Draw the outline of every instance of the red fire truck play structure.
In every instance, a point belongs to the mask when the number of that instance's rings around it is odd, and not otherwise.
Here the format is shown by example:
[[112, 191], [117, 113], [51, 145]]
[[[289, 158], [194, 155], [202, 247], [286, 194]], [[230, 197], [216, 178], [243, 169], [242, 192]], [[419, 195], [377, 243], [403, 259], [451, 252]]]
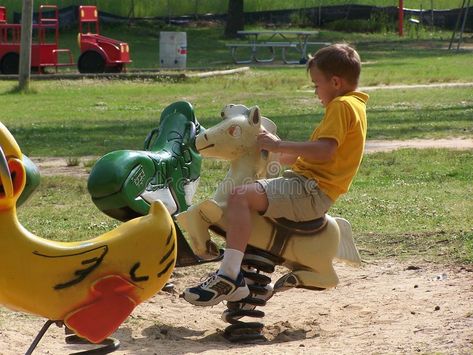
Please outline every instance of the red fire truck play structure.
[[[98, 12], [96, 6], [79, 6], [79, 44], [81, 52], [78, 62], [78, 70], [82, 73], [119, 72], [126, 70], [126, 64], [131, 63], [129, 49], [129, 47], [127, 43], [102, 36], [99, 33], [99, 23]], [[84, 34], [84, 27], [87, 27], [87, 32]]]
[[[131, 63], [128, 43], [122, 42], [99, 35], [99, 21], [97, 8], [93, 6], [79, 6], [79, 31], [78, 40], [81, 54], [77, 64], [78, 70], [82, 73], [120, 72], [126, 70], [126, 64]], [[37, 23], [33, 25], [33, 38], [31, 60], [32, 70], [41, 73], [45, 67], [55, 67], [56, 71], [59, 66], [75, 66], [70, 49], [58, 49], [59, 35], [59, 19], [57, 5], [40, 5]], [[0, 7], [0, 74], [18, 74], [21, 34], [21, 24], [7, 24], [7, 15], [5, 7]], [[85, 26], [88, 30], [84, 34]]]
[[[38, 23], [33, 25], [33, 39], [31, 57], [31, 66], [34, 71], [41, 72], [46, 67], [55, 67], [56, 69], [61, 66], [70, 66], [74, 65], [71, 53], [69, 49], [58, 49], [59, 34], [58, 13], [57, 6], [51, 5], [41, 5], [39, 9], [39, 14]], [[7, 24], [6, 7], [0, 7], [0, 72], [4, 74], [18, 74], [21, 34], [21, 24]], [[67, 61], [63, 62], [59, 62], [59, 58], [61, 53], [65, 54]], [[49, 14], [52, 12], [53, 16], [49, 17], [45, 16], [45, 12]]]

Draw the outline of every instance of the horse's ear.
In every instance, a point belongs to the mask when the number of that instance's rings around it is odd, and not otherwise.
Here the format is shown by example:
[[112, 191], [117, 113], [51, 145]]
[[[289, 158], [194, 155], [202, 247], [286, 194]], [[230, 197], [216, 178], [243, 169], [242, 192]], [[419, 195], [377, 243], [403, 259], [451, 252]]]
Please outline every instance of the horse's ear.
[[249, 117], [249, 121], [250, 125], [260, 125], [261, 123], [261, 115], [260, 110], [258, 106], [255, 106], [250, 109]]

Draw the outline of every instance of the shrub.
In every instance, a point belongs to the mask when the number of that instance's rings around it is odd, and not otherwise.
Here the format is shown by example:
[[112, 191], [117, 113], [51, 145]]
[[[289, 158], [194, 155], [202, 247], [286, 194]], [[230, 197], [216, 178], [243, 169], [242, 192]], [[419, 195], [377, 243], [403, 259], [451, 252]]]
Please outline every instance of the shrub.
[[369, 19], [352, 19], [354, 20], [346, 19], [336, 20], [329, 23], [324, 26], [328, 29], [336, 31], [349, 32], [381, 33], [386, 32], [391, 32], [395, 31], [396, 25], [395, 19], [391, 17], [386, 13], [382, 11], [377, 11], [372, 13]]

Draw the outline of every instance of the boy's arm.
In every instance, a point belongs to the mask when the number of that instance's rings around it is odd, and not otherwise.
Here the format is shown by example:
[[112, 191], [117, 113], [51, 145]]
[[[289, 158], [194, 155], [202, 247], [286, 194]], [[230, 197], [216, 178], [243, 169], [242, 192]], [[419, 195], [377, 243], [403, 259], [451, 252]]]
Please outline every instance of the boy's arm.
[[[290, 156], [295, 157], [301, 156], [310, 161], [328, 161], [332, 159], [337, 149], [338, 145], [337, 140], [330, 138], [323, 138], [313, 141], [303, 142], [283, 141], [271, 134], [265, 133], [261, 133], [258, 137], [259, 148], [262, 149], [277, 153], [282, 153], [282, 158], [290, 160]], [[283, 163], [283, 162], [280, 158], [280, 162]]]
[[295, 163], [298, 157], [297, 155], [284, 153], [278, 153], [279, 157], [278, 158], [279, 163], [280, 163], [283, 165], [291, 165]]

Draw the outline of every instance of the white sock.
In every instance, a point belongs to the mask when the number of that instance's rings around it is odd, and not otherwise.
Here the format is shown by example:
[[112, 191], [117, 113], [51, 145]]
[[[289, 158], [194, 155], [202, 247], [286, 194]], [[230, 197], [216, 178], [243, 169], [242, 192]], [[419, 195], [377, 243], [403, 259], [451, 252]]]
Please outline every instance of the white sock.
[[218, 273], [229, 277], [234, 280], [237, 278], [241, 268], [241, 264], [243, 259], [244, 253], [238, 250], [234, 249], [229, 249], [225, 249], [223, 260], [218, 271]]

